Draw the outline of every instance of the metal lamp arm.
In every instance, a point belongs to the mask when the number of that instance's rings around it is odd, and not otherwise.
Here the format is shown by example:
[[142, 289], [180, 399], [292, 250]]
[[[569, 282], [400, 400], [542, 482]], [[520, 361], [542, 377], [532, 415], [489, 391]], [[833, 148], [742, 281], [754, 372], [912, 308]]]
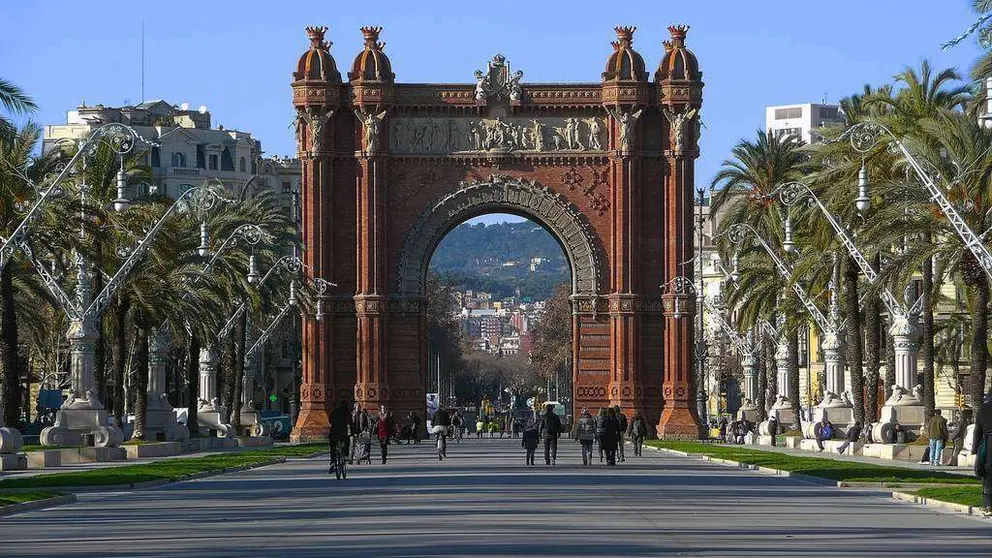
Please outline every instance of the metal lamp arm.
[[173, 213], [177, 212], [184, 201], [192, 197], [195, 192], [204, 192], [213, 197], [220, 197], [215, 193], [203, 186], [197, 186], [185, 192], [169, 207], [165, 213], [139, 243], [137, 247], [122, 265], [100, 293], [95, 297], [93, 301], [83, 314], [86, 317], [96, 317], [100, 315], [106, 305], [123, 285], [126, 278], [138, 262], [150, 249], [152, 242], [158, 234], [167, 220]]
[[829, 322], [798, 282], [792, 280], [792, 267], [782, 261], [755, 229], [749, 225], [743, 223], [732, 226], [728, 231], [728, 235], [732, 242], [739, 245], [749, 233], [763, 248], [773, 261], [783, 278], [790, 284], [792, 289], [808, 312], [820, 328], [825, 332], [835, 332], [837, 328]]
[[721, 328], [734, 344], [743, 357], [744, 356], [752, 354], [752, 349], [738, 332], [728, 323], [719, 309], [715, 307], [712, 303], [704, 298], [704, 306], [709, 310], [712, 315], [716, 316], [718, 323]]
[[[265, 284], [268, 279], [272, 276], [274, 272], [280, 269], [285, 269], [294, 272], [296, 272], [303, 267], [302, 260], [296, 256], [283, 256], [272, 265], [263, 276], [257, 285], [260, 287]], [[247, 303], [243, 302], [234, 312], [219, 332], [217, 337], [221, 340], [226, 339], [231, 333], [236, 322], [247, 308]]]
[[36, 258], [31, 248], [26, 242], [22, 242], [19, 246], [20, 250], [32, 261], [34, 267], [40, 276], [47, 289], [58, 302], [70, 320], [79, 320], [82, 316], [73, 299], [65, 293], [58, 282], [44, 264]]
[[853, 125], [842, 137], [849, 135], [852, 146], [860, 153], [866, 153], [878, 144], [880, 131], [890, 136], [932, 198], [936, 202], [968, 249], [975, 257], [991, 281], [992, 279], [992, 254], [977, 235], [972, 231], [958, 212], [936, 184], [895, 134], [885, 126], [877, 122], [869, 120]]
[[279, 313], [259, 336], [249, 350], [245, 352], [244, 359], [246, 363], [250, 361], [254, 355], [272, 336], [281, 322], [290, 311], [296, 305], [295, 301], [290, 301], [283, 307]]
[[[118, 123], [110, 123], [97, 128], [83, 144], [39, 198], [28, 213], [11, 234], [0, 247], [0, 270], [4, 267], [15, 249], [22, 245], [28, 235], [31, 224], [36, 221], [41, 212], [42, 207], [80, 159], [86, 156], [99, 141], [105, 141], [120, 155], [126, 154], [132, 150], [135, 143], [141, 137], [131, 127]], [[111, 142], [103, 137], [112, 133], [117, 133]], [[27, 177], [22, 175], [21, 178], [34, 185]]]
[[[795, 181], [783, 184], [778, 188], [780, 200], [787, 206], [791, 206], [805, 197], [812, 199], [827, 220], [850, 255], [856, 262], [863, 273], [871, 284], [875, 284], [880, 277], [854, 243], [846, 230], [809, 187], [801, 182]], [[892, 294], [888, 288], [883, 286], [881, 297], [889, 312], [893, 314], [907, 315], [907, 310]]]

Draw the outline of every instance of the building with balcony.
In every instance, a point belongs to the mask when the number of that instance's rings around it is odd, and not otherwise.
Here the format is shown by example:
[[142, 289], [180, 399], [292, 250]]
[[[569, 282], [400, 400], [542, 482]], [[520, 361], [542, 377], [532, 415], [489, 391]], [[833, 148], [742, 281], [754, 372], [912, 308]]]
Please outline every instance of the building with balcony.
[[765, 128], [768, 132], [778, 137], [785, 135], [792, 135], [800, 139], [807, 144], [818, 143], [822, 138], [816, 133], [817, 129], [832, 125], [842, 125], [845, 121], [843, 112], [838, 105], [806, 103], [805, 104], [774, 106], [766, 107]]
[[250, 195], [261, 191], [275, 191], [288, 212], [292, 210], [294, 193], [298, 191], [300, 180], [300, 163], [296, 158], [264, 158], [261, 143], [249, 133], [220, 126], [212, 127], [210, 114], [204, 106], [192, 111], [186, 104], [176, 106], [157, 99], [134, 106], [108, 107], [100, 104], [93, 106], [82, 105], [67, 112], [66, 124], [45, 125], [43, 145], [45, 151], [52, 149], [60, 140], [84, 138], [105, 123], [120, 123], [132, 126], [145, 142], [137, 145], [134, 151], [152, 171], [152, 183], [139, 185], [128, 195], [135, 196], [154, 194], [175, 197], [195, 186], [210, 182], [222, 184], [231, 195], [238, 195], [247, 183]]

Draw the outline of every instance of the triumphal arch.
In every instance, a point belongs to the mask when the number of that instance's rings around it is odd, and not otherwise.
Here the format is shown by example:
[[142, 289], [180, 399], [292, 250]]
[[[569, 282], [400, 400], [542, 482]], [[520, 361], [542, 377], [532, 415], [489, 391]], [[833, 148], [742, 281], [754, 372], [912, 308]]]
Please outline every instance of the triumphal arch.
[[652, 76], [633, 44], [634, 27], [616, 27], [616, 40], [604, 50], [605, 68], [598, 80], [585, 83], [531, 83], [501, 55], [466, 71], [466, 84], [398, 83], [377, 27], [363, 27], [364, 47], [344, 76], [338, 69], [323, 27], [307, 27], [311, 47], [300, 57], [292, 82], [298, 152], [302, 162], [302, 235], [308, 272], [340, 285], [324, 295], [324, 320], [305, 324], [300, 411], [293, 438], [304, 439], [326, 436], [329, 409], [340, 399], [356, 400], [370, 409], [384, 404], [398, 416], [425, 409], [427, 354], [425, 276], [434, 247], [449, 230], [469, 217], [494, 211], [514, 213], [539, 222], [559, 240], [572, 271], [574, 411], [617, 403], [628, 412], [641, 411], [662, 436], [697, 436], [691, 355], [693, 328], [689, 311], [693, 301], [685, 294], [663, 293], [659, 286], [691, 268], [694, 161], [698, 157], [699, 117], [703, 86], [697, 60], [686, 47], [687, 26], [672, 26], [669, 40], [656, 50], [661, 62]]

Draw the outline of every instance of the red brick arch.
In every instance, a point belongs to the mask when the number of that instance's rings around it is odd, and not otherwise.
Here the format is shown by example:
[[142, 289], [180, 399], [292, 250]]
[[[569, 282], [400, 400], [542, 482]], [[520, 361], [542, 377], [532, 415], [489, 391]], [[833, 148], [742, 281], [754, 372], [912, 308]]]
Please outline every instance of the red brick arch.
[[701, 75], [684, 43], [686, 28], [675, 26], [653, 82], [632, 45], [633, 28], [620, 28], [601, 83], [530, 84], [498, 54], [467, 84], [397, 84], [376, 28], [362, 28], [366, 41], [344, 83], [325, 41], [323, 28], [308, 28], [312, 48], [301, 57], [293, 84], [293, 102], [298, 112], [297, 139], [303, 165], [302, 190], [304, 257], [312, 272], [340, 285], [325, 301], [326, 319], [305, 324], [301, 412], [294, 429], [295, 439], [318, 437], [326, 433], [328, 412], [334, 401], [353, 398], [368, 408], [386, 405], [398, 415], [425, 410], [427, 337], [423, 284], [430, 257], [442, 235], [464, 219], [484, 212], [509, 211], [538, 221], [558, 238], [571, 265], [573, 280], [573, 371], [575, 409], [613, 404], [644, 413], [663, 435], [696, 436], [698, 423], [691, 406], [692, 319], [672, 311], [675, 294], [660, 294], [658, 287], [682, 271], [682, 263], [692, 258], [693, 165], [698, 153], [697, 111], [701, 104]]

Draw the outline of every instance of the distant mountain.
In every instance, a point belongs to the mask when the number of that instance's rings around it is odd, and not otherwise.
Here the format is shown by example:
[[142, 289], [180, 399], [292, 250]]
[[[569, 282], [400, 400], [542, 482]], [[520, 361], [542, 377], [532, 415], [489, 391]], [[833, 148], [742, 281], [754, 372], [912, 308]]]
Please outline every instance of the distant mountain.
[[542, 227], [530, 221], [490, 224], [461, 224], [448, 233], [439, 244], [430, 263], [430, 268], [438, 273], [459, 290], [471, 289], [491, 292], [500, 297], [512, 296], [518, 287], [522, 296], [537, 300], [548, 299], [555, 285], [570, 281], [570, 270], [564, 254], [556, 239]]

